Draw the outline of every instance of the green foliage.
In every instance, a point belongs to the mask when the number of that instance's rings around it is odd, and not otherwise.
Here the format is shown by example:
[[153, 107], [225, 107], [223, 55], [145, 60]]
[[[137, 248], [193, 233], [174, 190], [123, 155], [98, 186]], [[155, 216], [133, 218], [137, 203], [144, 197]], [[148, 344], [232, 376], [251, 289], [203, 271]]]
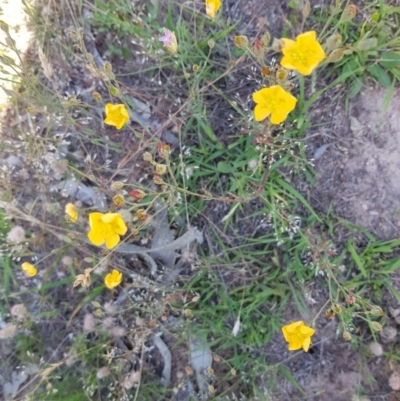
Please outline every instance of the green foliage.
[[[82, 38], [74, 43], [91, 67], [97, 81], [103, 78], [104, 96], [135, 109], [133, 98], [125, 97], [124, 91], [133, 90], [123, 79], [139, 74], [151, 83], [161, 75], [164, 83], [144, 99], [150, 103], [161, 90], [175, 100], [179, 98], [179, 111], [160, 112], [166, 123], [155, 133], [142, 123], [140, 128], [104, 135], [93, 128], [80, 125], [78, 118], [94, 115], [93, 105], [73, 98], [64, 101], [51, 82], [47, 87], [35, 74], [23, 74], [22, 92], [35, 114], [43, 115], [46, 127], [52, 129], [51, 115], [62, 115], [67, 123], [63, 128], [77, 132], [78, 142], [91, 149], [86, 155], [101, 154], [98, 159], [113, 157], [110, 165], [91, 158], [80, 165], [71, 155], [66, 175], [89, 181], [110, 198], [115, 194], [115, 177], [130, 178], [122, 162], [127, 155], [126, 143], [133, 137], [140, 163], [145, 151], [152, 157], [134, 181], [123, 185], [146, 189], [145, 197], [137, 203], [127, 201], [125, 206], [133, 215], [140, 206], [152, 213], [155, 200], [162, 199], [169, 208], [170, 215], [187, 227], [195, 222], [204, 225], [205, 245], [199, 248], [193, 276], [177, 278], [177, 287], [165, 287], [173, 293], [198, 294], [198, 300], [192, 304], [172, 303], [172, 310], [183, 323], [184, 330], [171, 331], [177, 344], [187, 343], [191, 333], [201, 334], [223, 366], [215, 377], [249, 397], [259, 393], [256, 379], [266, 376], [271, 389], [279, 394], [278, 377], [283, 377], [304, 396], [303, 389], [283, 362], [266, 365], [265, 350], [284, 325], [290, 301], [314, 325], [318, 317], [328, 310], [338, 317], [338, 334], [354, 328], [359, 322], [370, 326], [386, 288], [400, 303], [400, 295], [389, 278], [400, 266], [398, 257], [400, 241], [377, 241], [372, 235], [328, 213], [326, 217], [318, 214], [292, 183], [295, 175], [305, 174], [310, 183], [314, 182], [314, 170], [308, 161], [302, 137], [311, 124], [307, 113], [324, 92], [339, 84], [347, 84], [347, 98], [355, 97], [363, 87], [365, 74], [392, 90], [399, 77], [400, 58], [398, 21], [400, 8], [383, 5], [366, 5], [367, 21], [340, 22], [340, 7], [318, 17], [328, 26], [321, 31], [337, 30], [347, 51], [336, 64], [326, 67], [327, 75], [335, 78], [318, 90], [310, 93], [307, 80], [299, 77], [298, 104], [284, 127], [254, 122], [248, 101], [234, 98], [231, 90], [247, 79], [240, 69], [251, 71], [253, 60], [242, 67], [253, 50], [246, 53], [232, 45], [232, 36], [239, 25], [210, 20], [178, 2], [168, 2], [162, 15], [157, 0], [135, 7], [130, 0], [94, 0], [92, 28], [100, 35], [110, 35], [104, 55], [127, 60], [132, 57], [132, 41], [149, 57], [151, 65], [124, 75], [112, 72], [112, 66], [93, 68]], [[118, 341], [101, 331], [85, 332], [75, 318], [95, 305], [100, 317], [105, 307], [98, 302], [114, 300], [115, 293], [105, 294], [100, 278], [93, 277], [90, 289], [73, 289], [73, 298], [61, 290], [71, 287], [82, 262], [63, 270], [65, 275], [37, 287], [18, 289], [9, 257], [0, 261], [0, 284], [6, 301], [29, 295], [39, 298], [44, 310], [20, 324], [29, 335], [19, 333], [14, 340], [15, 359], [26, 363], [28, 350], [38, 358], [46, 358], [42, 372], [53, 362], [46, 353], [46, 342], [51, 336], [41, 331], [38, 322], [58, 320], [68, 309], [66, 327], [76, 324], [73, 340], [68, 345], [69, 356], [76, 358], [73, 366], [67, 366], [67, 359], [59, 360], [61, 380], [56, 372], [46, 378], [50, 389], [41, 384], [35, 395], [39, 399], [57, 401], [89, 399], [101, 399], [111, 383], [122, 382], [125, 374], [108, 354]], [[53, 251], [58, 254], [48, 261], [49, 276], [57, 274], [63, 256], [76, 251], [72, 245], [87, 233], [64, 222], [60, 234], [68, 245]], [[159, 304], [140, 305], [135, 301], [112, 317], [121, 318], [125, 312], [157, 321], [170, 306], [158, 299]], [[151, 373], [143, 370], [136, 399], [169, 399], [168, 390], [159, 389]], [[173, 124], [179, 138], [171, 154], [162, 158], [156, 148], [161, 132], [168, 129]], [[157, 38], [163, 26], [175, 30], [179, 45], [179, 54], [166, 54]], [[90, 267], [119, 262], [118, 258], [85, 248]], [[309, 287], [312, 283], [327, 297], [318, 314], [311, 315]], [[33, 158], [45, 143], [54, 139], [44, 134], [27, 143], [28, 155]], [[148, 178], [154, 176], [154, 166], [160, 161], [165, 164], [166, 171], [159, 188]], [[358, 236], [339, 244], [335, 231], [339, 226]], [[148, 240], [151, 232], [145, 220], [134, 240]], [[96, 375], [98, 368], [110, 364], [111, 376], [100, 382]], [[0, 236], [5, 237], [11, 227], [0, 209]], [[125, 293], [141, 283], [128, 271]], [[349, 293], [356, 295], [360, 308], [345, 303]], [[258, 75], [247, 87], [266, 84]], [[300, 1], [290, 1], [289, 8], [299, 12]], [[223, 116], [234, 115], [229, 121], [217, 121], [216, 112]], [[220, 215], [208, 213], [215, 205], [221, 209]], [[59, 227], [53, 222], [47, 226], [49, 234]], [[2, 314], [8, 313], [9, 304], [0, 305]], [[231, 396], [231, 390], [224, 389], [218, 396]], [[359, 347], [362, 341], [353, 337], [352, 346]], [[291, 14], [290, 18], [298, 27], [298, 17]], [[42, 33], [39, 39], [47, 43], [49, 37]], [[32, 19], [41, 16], [32, 9]], [[250, 89], [243, 97], [251, 100]], [[232, 133], [224, 127], [230, 123]], [[224, 106], [231, 111], [222, 114]], [[190, 304], [190, 314], [184, 315]], [[238, 332], [233, 332], [239, 321]]]
[[400, 43], [399, 38], [400, 32], [399, 28], [400, 9], [380, 2], [376, 6], [372, 1], [362, 9], [356, 11], [358, 15], [362, 14], [366, 20], [360, 21], [359, 19], [339, 24], [340, 14], [339, 9], [335, 9], [336, 15], [332, 22], [337, 24], [337, 32], [341, 35], [344, 52], [343, 58], [336, 63], [332, 71], [336, 74], [345, 75], [349, 87], [347, 98], [352, 99], [360, 92], [364, 84], [364, 76], [370, 76], [380, 85], [387, 88], [392, 88], [400, 79], [399, 69], [400, 65]]

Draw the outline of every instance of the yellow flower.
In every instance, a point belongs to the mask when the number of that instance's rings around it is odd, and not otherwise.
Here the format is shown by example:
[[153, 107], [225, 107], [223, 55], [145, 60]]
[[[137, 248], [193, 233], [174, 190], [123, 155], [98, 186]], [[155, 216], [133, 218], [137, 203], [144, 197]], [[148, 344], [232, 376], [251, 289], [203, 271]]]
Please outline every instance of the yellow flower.
[[121, 283], [122, 279], [122, 273], [117, 270], [113, 269], [111, 273], [107, 274], [104, 279], [104, 282], [107, 288], [112, 289], [116, 287]]
[[310, 31], [305, 33], [298, 35], [295, 41], [286, 38], [282, 38], [283, 46], [282, 51], [284, 56], [281, 61], [281, 65], [285, 68], [292, 70], [296, 70], [303, 75], [310, 75], [312, 72], [326, 56], [324, 51], [316, 38], [316, 31]]
[[89, 240], [95, 245], [100, 246], [106, 243], [106, 247], [110, 249], [114, 247], [119, 243], [120, 239], [120, 235], [124, 235], [127, 231], [127, 227], [120, 214], [118, 213], [107, 213], [105, 214], [96, 212], [89, 214], [89, 221], [91, 230], [88, 234]]
[[307, 353], [311, 343], [311, 338], [314, 334], [315, 330], [305, 325], [303, 321], [298, 321], [282, 327], [282, 331], [285, 339], [289, 344], [288, 349], [291, 351], [297, 350], [301, 348]]
[[129, 115], [127, 110], [124, 104], [115, 104], [117, 105], [110, 104], [106, 104], [105, 107], [106, 119], [105, 117], [104, 123], [110, 125], [115, 126], [118, 130], [122, 128], [129, 119]]
[[75, 205], [71, 203], [67, 203], [65, 207], [65, 212], [71, 222], [74, 223], [78, 220], [78, 213], [77, 209]]
[[206, 12], [209, 17], [213, 18], [215, 17], [215, 13], [218, 11], [221, 6], [221, 1], [219, 0], [205, 0], [206, 6]]
[[24, 271], [25, 271], [28, 276], [32, 277], [36, 275], [37, 274], [37, 270], [35, 266], [30, 263], [26, 262], [23, 262], [21, 266]]
[[254, 111], [255, 121], [261, 121], [271, 115], [271, 123], [275, 124], [279, 124], [285, 120], [290, 112], [294, 109], [297, 102], [297, 99], [278, 85], [275, 85], [268, 88], [264, 88], [258, 91], [253, 94], [253, 100], [257, 104]]

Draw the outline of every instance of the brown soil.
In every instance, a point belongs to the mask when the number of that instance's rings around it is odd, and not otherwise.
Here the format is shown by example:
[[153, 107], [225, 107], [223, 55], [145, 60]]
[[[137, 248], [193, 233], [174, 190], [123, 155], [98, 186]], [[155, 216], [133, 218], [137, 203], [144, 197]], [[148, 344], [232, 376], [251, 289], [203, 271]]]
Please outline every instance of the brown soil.
[[[318, 175], [316, 188], [309, 188], [309, 200], [323, 212], [326, 212], [331, 204], [336, 214], [349, 220], [369, 230], [379, 238], [389, 239], [400, 236], [400, 182], [398, 178], [400, 170], [400, 114], [398, 107], [400, 100], [400, 89], [395, 90], [385, 111], [385, 101], [388, 90], [371, 86], [364, 89], [350, 104], [348, 112], [344, 110], [343, 98], [332, 109], [331, 122], [319, 131], [324, 143], [329, 145], [323, 155], [315, 162]], [[311, 147], [313, 139], [310, 138]]]

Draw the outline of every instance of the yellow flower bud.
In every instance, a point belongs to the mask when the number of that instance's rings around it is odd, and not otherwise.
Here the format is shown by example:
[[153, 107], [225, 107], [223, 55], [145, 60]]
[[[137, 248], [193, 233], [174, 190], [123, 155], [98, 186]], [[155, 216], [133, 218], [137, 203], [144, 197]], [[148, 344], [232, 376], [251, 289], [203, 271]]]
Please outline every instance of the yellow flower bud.
[[112, 95], [116, 97], [120, 97], [121, 95], [121, 94], [118, 88], [117, 88], [113, 86], [112, 86], [109, 88]]
[[113, 204], [117, 207], [121, 207], [125, 202], [124, 196], [121, 194], [116, 194], [112, 199]]
[[249, 41], [247, 37], [243, 35], [239, 35], [234, 37], [234, 42], [235, 46], [236, 46], [244, 51], [247, 47], [248, 49]]
[[145, 152], [143, 155], [143, 159], [146, 161], [151, 162], [153, 162], [153, 158], [151, 154], [149, 152]]
[[343, 23], [351, 21], [355, 16], [357, 11], [356, 6], [352, 4], [348, 4], [350, 5], [347, 5], [343, 11], [343, 12], [339, 21], [339, 23]]
[[374, 307], [373, 305], [370, 311], [370, 314], [374, 316], [384, 316], [384, 313], [381, 307], [375, 305]]
[[147, 218], [147, 214], [145, 210], [143, 209], [139, 209], [135, 214], [135, 215], [138, 219], [143, 220]]
[[347, 331], [346, 330], [343, 334], [343, 337], [345, 341], [350, 341], [352, 337], [350, 333]]
[[104, 67], [105, 72], [108, 73], [112, 72], [112, 67], [111, 63], [107, 62], [105, 62]]
[[102, 97], [100, 93], [96, 91], [95, 90], [92, 94], [93, 99], [97, 102], [100, 103], [104, 102], [103, 101]]
[[129, 194], [135, 201], [139, 201], [143, 199], [146, 195], [146, 193], [144, 191], [140, 190], [133, 190], [129, 192]]
[[157, 175], [153, 177], [153, 180], [155, 184], [159, 185], [163, 185], [164, 183], [163, 179], [159, 176], [158, 177]]
[[124, 183], [120, 181], [116, 181], [111, 184], [111, 188], [116, 191], [117, 191], [123, 188], [124, 184]]
[[167, 170], [167, 166], [162, 164], [157, 164], [156, 167], [156, 173], [160, 175], [161, 175], [165, 174]]
[[28, 276], [32, 277], [36, 275], [37, 274], [37, 270], [35, 266], [28, 262], [23, 262], [21, 266], [22, 268]]
[[383, 328], [381, 324], [375, 321], [374, 321], [369, 324], [371, 324], [371, 328], [375, 331], [379, 331], [379, 332], [383, 330]]
[[266, 32], [265, 32], [261, 38], [261, 42], [266, 48], [269, 44], [270, 40], [270, 35], [268, 31]]

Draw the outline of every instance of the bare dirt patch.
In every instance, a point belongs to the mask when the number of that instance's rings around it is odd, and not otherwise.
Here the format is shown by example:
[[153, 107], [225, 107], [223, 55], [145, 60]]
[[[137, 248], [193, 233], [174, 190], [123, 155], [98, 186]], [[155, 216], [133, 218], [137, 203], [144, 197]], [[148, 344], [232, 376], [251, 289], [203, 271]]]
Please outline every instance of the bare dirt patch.
[[[336, 214], [349, 220], [369, 230], [378, 237], [386, 239], [400, 236], [400, 201], [400, 182], [398, 178], [400, 170], [400, 114], [398, 108], [400, 100], [400, 89], [395, 89], [385, 111], [385, 104], [387, 93], [387, 89], [365, 88], [360, 95], [351, 102], [348, 114], [341, 104], [337, 107], [332, 118], [332, 125], [328, 128], [324, 128], [320, 131], [329, 145], [326, 150], [316, 163], [318, 174], [317, 184], [315, 188], [311, 189], [310, 200], [326, 213], [331, 203]], [[317, 149], [314, 154], [318, 155]]]

